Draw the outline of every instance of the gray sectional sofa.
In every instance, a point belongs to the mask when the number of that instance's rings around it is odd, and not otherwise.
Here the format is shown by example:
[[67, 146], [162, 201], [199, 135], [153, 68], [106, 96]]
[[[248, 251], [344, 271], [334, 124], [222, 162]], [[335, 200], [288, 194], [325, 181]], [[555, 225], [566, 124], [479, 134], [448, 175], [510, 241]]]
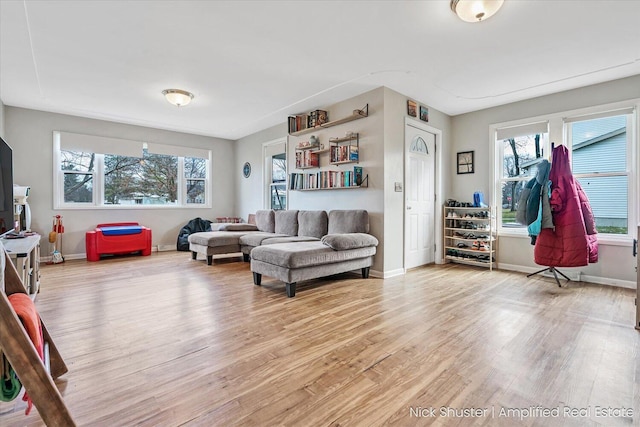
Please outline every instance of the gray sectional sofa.
[[242, 252], [245, 260], [251, 260], [251, 268], [254, 278], [254, 284], [261, 285], [262, 274], [285, 282], [287, 295], [292, 298], [295, 294], [296, 282], [340, 273], [360, 268], [364, 279], [368, 277], [378, 242], [376, 238], [369, 234], [369, 222], [367, 210], [334, 210], [327, 213], [323, 211], [304, 211], [292, 210], [284, 211], [262, 210], [256, 213], [256, 224], [229, 224], [220, 226], [216, 231], [196, 233], [189, 236], [189, 247], [192, 252], [192, 258], [196, 260], [199, 253], [207, 256], [207, 263], [212, 264], [212, 255], [229, 253]]

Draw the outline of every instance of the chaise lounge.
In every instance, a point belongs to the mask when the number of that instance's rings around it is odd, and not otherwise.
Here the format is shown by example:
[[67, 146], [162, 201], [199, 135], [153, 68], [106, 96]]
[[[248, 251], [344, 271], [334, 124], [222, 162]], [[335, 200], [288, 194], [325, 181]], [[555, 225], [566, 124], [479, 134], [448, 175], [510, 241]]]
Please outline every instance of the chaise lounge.
[[262, 274], [285, 282], [287, 297], [294, 297], [296, 292], [296, 282], [323, 277], [354, 270], [361, 269], [362, 277], [368, 278], [378, 242], [374, 236], [368, 234], [369, 229], [368, 212], [363, 210], [335, 210], [328, 213], [328, 232], [319, 240], [264, 244], [252, 249], [250, 253], [254, 284], [260, 286], [262, 281]]

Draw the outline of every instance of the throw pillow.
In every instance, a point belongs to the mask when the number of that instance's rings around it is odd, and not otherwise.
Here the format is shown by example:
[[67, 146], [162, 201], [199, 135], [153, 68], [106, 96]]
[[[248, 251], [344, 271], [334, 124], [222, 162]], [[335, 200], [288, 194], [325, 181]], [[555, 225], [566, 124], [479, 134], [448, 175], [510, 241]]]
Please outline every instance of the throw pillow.
[[321, 238], [322, 243], [330, 247], [335, 250], [344, 250], [376, 246], [378, 245], [378, 240], [372, 235], [364, 233], [344, 233], [340, 234], [329, 234]]

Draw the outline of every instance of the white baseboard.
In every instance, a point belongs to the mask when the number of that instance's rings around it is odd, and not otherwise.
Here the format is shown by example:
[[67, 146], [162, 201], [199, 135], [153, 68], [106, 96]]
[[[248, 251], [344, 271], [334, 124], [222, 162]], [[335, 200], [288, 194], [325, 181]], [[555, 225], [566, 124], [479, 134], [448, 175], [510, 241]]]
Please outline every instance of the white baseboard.
[[[78, 254], [63, 254], [63, 258], [66, 260], [86, 259], [86, 254], [84, 253], [80, 253]], [[52, 260], [52, 256], [50, 255], [48, 256], [41, 256], [40, 258], [40, 262], [43, 263], [47, 263], [51, 261]]]
[[[560, 268], [560, 271], [567, 276], [573, 281], [579, 281], [597, 284], [607, 285], [627, 288], [636, 289], [636, 282], [617, 279], [607, 278], [582, 274], [582, 272], [578, 270]], [[530, 274], [542, 269], [542, 267], [533, 267], [500, 263], [497, 266], [498, 269], [520, 272]], [[553, 278], [553, 274], [546, 272], [541, 276]], [[563, 280], [563, 278], [559, 275], [559, 279]]]
[[[62, 253], [64, 260], [71, 260], [86, 259], [86, 253], [66, 254]], [[169, 251], [173, 250], [174, 251], [176, 250], [175, 246], [171, 245], [160, 245], [156, 246], [152, 246], [151, 249], [152, 252]], [[40, 261], [44, 263], [51, 261], [52, 257], [51, 254], [47, 256], [41, 256]]]
[[404, 268], [399, 268], [401, 269], [398, 269], [382, 272], [376, 270], [372, 270], [370, 271], [370, 275], [377, 278], [382, 278], [384, 279], [402, 275], [404, 275], [406, 272]]
[[607, 285], [620, 287], [632, 289], [636, 290], [636, 283], [632, 281], [629, 281], [617, 279], [602, 278], [602, 277], [586, 275], [582, 275], [582, 281], [591, 283]]

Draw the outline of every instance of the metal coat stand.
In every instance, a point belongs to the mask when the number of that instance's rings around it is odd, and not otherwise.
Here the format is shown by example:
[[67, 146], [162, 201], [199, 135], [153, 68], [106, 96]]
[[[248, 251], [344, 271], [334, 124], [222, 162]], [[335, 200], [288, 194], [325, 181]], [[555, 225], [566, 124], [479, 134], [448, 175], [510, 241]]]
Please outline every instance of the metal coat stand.
[[553, 274], [554, 277], [559, 287], [563, 287], [562, 286], [557, 275], [558, 274], [559, 274], [567, 280], [567, 282], [572, 280], [556, 268], [554, 267], [548, 267], [527, 275], [527, 277], [528, 277], [548, 271]]

